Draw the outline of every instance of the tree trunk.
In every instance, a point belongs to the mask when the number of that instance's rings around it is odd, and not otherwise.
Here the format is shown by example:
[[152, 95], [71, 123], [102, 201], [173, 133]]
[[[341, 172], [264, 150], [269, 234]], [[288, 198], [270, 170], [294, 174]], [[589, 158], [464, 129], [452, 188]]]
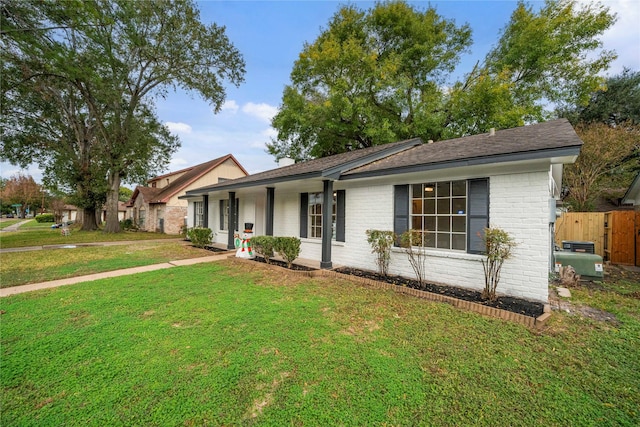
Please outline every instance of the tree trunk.
[[119, 173], [110, 171], [107, 178], [108, 184], [106, 207], [106, 222], [104, 230], [105, 233], [117, 233], [121, 232], [120, 224], [118, 214], [119, 191], [120, 185], [120, 177]]
[[94, 231], [98, 229], [96, 218], [96, 211], [95, 207], [85, 207], [82, 211], [82, 224], [81, 231]]

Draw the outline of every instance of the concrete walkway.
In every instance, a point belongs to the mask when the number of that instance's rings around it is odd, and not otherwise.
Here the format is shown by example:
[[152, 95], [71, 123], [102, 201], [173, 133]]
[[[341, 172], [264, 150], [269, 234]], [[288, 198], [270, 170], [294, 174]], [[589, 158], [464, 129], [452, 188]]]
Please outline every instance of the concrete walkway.
[[19, 227], [22, 225], [27, 223], [31, 221], [31, 219], [27, 219], [27, 220], [22, 221], [8, 226], [4, 228], [0, 229], [0, 232], [13, 232], [18, 231]]
[[46, 289], [86, 282], [102, 279], [135, 274], [145, 272], [171, 268], [178, 266], [184, 266], [202, 263], [219, 261], [228, 258], [229, 252], [224, 254], [172, 261], [165, 263], [156, 264], [93, 274], [62, 279], [45, 282], [17, 286], [0, 289], [0, 297], [4, 297], [8, 296], [37, 290]]

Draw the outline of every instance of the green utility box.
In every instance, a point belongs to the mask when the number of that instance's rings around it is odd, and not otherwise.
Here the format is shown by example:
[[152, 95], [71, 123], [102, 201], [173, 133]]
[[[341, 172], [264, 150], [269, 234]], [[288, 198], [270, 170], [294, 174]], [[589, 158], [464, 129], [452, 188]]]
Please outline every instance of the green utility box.
[[555, 267], [555, 271], [558, 272], [561, 266], [572, 266], [578, 275], [585, 277], [598, 278], [603, 278], [603, 261], [602, 257], [596, 254], [565, 251], [554, 251]]

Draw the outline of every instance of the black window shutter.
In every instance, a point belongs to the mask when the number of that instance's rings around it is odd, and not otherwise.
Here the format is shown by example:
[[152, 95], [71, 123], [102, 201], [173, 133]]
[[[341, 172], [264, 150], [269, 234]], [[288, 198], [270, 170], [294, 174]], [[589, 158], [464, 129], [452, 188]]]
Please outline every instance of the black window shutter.
[[[394, 188], [394, 232], [398, 237], [403, 233], [409, 229], [409, 185], [396, 185]], [[397, 240], [395, 245], [399, 245], [399, 240]]]
[[219, 200], [219, 228], [220, 230], [224, 230], [224, 200]]
[[345, 241], [345, 190], [337, 190], [336, 195], [337, 195], [336, 206], [336, 241], [343, 242]]
[[489, 226], [489, 181], [487, 177], [482, 179], [468, 180], [468, 213], [467, 218], [468, 222], [467, 245], [467, 252], [472, 253], [485, 253], [485, 247], [483, 239], [484, 233], [484, 229]]
[[300, 196], [300, 238], [307, 238], [307, 232], [308, 210], [308, 193], [301, 193]]

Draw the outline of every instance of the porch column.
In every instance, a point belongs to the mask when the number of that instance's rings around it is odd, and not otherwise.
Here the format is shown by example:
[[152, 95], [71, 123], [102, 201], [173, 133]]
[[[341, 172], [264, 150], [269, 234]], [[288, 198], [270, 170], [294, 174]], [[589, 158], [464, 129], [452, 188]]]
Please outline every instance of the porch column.
[[207, 195], [203, 195], [203, 228], [208, 228], [208, 222], [209, 200], [209, 196]]
[[323, 193], [322, 216], [322, 257], [320, 265], [321, 269], [328, 269], [332, 268], [331, 253], [332, 229], [332, 216], [333, 194], [333, 180], [323, 180]]
[[228, 242], [227, 249], [231, 250], [235, 248], [234, 241], [234, 234], [236, 226], [235, 219], [236, 217], [235, 192], [229, 192], [229, 205], [228, 228]]
[[275, 192], [275, 188], [271, 187], [267, 187], [266, 206], [266, 223], [265, 234], [269, 236], [273, 236], [274, 214], [274, 206]]

